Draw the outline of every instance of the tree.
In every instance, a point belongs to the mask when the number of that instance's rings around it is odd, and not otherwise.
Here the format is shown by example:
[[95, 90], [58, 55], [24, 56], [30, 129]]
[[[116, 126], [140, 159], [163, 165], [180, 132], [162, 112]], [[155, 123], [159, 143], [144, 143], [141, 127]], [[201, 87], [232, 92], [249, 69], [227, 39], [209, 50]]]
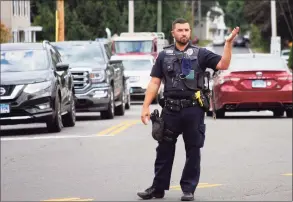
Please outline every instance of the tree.
[[11, 33], [9, 29], [1, 22], [0, 38], [0, 43], [5, 43], [9, 42], [12, 36], [11, 37]]

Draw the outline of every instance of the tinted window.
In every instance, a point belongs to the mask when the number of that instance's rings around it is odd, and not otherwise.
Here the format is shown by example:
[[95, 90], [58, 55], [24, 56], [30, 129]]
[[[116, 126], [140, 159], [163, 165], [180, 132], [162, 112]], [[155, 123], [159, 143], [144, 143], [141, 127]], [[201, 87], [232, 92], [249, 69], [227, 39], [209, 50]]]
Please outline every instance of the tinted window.
[[151, 70], [152, 66], [152, 64], [150, 60], [124, 60], [122, 61], [124, 66], [125, 70]]
[[256, 57], [254, 58], [250, 57], [244, 58], [246, 57], [240, 58], [234, 58], [232, 57], [230, 65], [229, 70], [236, 71], [253, 71], [257, 70], [261, 71], [269, 70], [273, 71], [282, 70], [286, 70], [288, 69], [284, 61], [281, 57]]
[[47, 52], [44, 50], [10, 50], [8, 51], [1, 51], [1, 72], [18, 72], [35, 71], [48, 69], [48, 61]]
[[80, 45], [61, 45], [58, 44], [54, 45], [61, 55], [62, 62], [69, 63], [83, 62], [92, 63], [105, 63], [103, 55], [102, 50], [99, 46], [94, 44]]
[[129, 53], [136, 52], [151, 53], [152, 51], [152, 41], [116, 41], [115, 44], [115, 52], [118, 53]]

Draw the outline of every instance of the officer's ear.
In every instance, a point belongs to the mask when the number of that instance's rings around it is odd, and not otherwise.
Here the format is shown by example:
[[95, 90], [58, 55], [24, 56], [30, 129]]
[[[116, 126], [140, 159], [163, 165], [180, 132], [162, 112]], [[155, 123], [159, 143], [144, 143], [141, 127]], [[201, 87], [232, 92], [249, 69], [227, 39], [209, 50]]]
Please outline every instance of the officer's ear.
[[174, 31], [172, 29], [171, 33], [173, 37], [174, 38], [175, 38], [174, 35]]

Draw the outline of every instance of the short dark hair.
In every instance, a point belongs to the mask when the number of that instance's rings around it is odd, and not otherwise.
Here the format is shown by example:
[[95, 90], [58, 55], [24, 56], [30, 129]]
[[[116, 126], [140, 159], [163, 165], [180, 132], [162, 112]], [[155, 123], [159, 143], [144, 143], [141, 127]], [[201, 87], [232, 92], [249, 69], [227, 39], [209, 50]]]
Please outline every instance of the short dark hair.
[[189, 23], [186, 19], [182, 18], [178, 18], [174, 20], [172, 24], [172, 31], [175, 27], [175, 26], [177, 23], [182, 24]]

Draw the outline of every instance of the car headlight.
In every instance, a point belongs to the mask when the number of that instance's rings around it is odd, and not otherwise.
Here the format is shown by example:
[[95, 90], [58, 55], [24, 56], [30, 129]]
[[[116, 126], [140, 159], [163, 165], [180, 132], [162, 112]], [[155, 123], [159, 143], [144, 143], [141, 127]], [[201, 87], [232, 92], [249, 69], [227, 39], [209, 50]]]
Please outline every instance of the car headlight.
[[105, 71], [96, 71], [91, 73], [90, 74], [90, 78], [92, 82], [93, 83], [97, 83], [101, 82], [105, 80]]
[[51, 87], [51, 81], [47, 81], [45, 82], [30, 84], [29, 84], [25, 87], [24, 92], [27, 93], [31, 94], [36, 93], [42, 91], [46, 92], [48, 89], [49, 88]]

